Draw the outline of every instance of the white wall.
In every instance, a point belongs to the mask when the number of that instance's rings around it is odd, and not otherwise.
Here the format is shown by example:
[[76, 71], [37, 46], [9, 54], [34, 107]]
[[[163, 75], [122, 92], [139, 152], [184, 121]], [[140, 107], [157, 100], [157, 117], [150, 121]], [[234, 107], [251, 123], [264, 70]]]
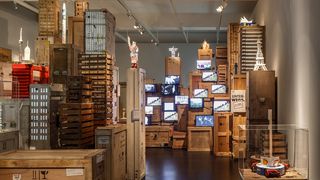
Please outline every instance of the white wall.
[[262, 25], [266, 25], [266, 50], [267, 64], [270, 69], [275, 70], [278, 77], [278, 119], [280, 123], [294, 123], [301, 128], [308, 128], [310, 132], [309, 148], [310, 158], [309, 164], [310, 168], [310, 178], [315, 180], [320, 178], [320, 172], [317, 168], [320, 166], [319, 155], [320, 148], [319, 147], [319, 102], [320, 98], [319, 93], [319, 80], [320, 74], [318, 70], [320, 66], [319, 55], [320, 36], [319, 32], [320, 4], [320, 0], [259, 0], [254, 12], [254, 16], [258, 24]]
[[[188, 76], [190, 71], [196, 70], [197, 50], [201, 47], [201, 43], [197, 44], [170, 44], [160, 43], [157, 47], [151, 43], [145, 44], [138, 44], [139, 50], [139, 66], [147, 71], [147, 78], [152, 78], [156, 80], [156, 82], [163, 83], [165, 75], [165, 57], [170, 55], [168, 48], [173, 46], [177, 47], [179, 52], [182, 59], [182, 80], [184, 87], [188, 86]], [[126, 82], [126, 71], [130, 66], [130, 61], [128, 45], [125, 43], [117, 43], [116, 46], [116, 56], [117, 60], [116, 65], [120, 67], [120, 82]]]
[[17, 10], [16, 10], [13, 2], [0, 2], [0, 46], [5, 48], [12, 49], [14, 58], [18, 59], [19, 47], [19, 42], [18, 44], [19, 39], [20, 27], [24, 28], [23, 29], [23, 50], [26, 45], [28, 39], [31, 52], [31, 58], [34, 58], [34, 43], [38, 33], [38, 15], [20, 6], [19, 5]]

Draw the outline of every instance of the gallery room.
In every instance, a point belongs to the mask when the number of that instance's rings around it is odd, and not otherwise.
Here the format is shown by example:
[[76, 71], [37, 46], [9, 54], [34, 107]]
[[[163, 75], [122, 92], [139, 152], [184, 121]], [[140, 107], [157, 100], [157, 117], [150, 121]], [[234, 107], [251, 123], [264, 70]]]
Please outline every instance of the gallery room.
[[316, 180], [320, 178], [319, 165], [320, 72], [319, 36], [320, 1], [316, 0], [0, 0], [0, 180], [58, 180], [226, 180], [283, 179]]

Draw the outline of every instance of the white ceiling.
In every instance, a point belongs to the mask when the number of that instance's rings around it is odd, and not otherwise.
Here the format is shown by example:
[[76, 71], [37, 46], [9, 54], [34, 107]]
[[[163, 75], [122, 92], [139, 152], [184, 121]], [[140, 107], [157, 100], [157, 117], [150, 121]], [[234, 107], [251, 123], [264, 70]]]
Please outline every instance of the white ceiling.
[[[217, 40], [217, 29], [219, 26], [220, 14], [216, 12], [216, 8], [220, 5], [222, 0], [89, 0], [90, 9], [94, 9], [107, 8], [116, 18], [117, 42], [124, 42], [119, 36], [125, 37], [129, 34], [135, 41], [149, 43], [151, 42], [152, 36], [147, 31], [141, 36], [133, 27], [135, 20], [128, 17], [127, 10], [118, 1], [122, 2], [136, 19], [158, 39], [160, 43], [201, 43], [204, 39], [214, 44]], [[250, 17], [258, 0], [227, 0], [228, 4], [223, 12], [221, 22], [221, 30], [219, 33], [219, 43], [226, 43], [227, 38], [226, 31], [227, 25], [232, 22], [239, 22], [240, 17], [243, 16]], [[71, 1], [67, 1], [68, 15], [73, 16], [73, 0]], [[37, 6], [37, 0], [25, 0], [34, 6]]]

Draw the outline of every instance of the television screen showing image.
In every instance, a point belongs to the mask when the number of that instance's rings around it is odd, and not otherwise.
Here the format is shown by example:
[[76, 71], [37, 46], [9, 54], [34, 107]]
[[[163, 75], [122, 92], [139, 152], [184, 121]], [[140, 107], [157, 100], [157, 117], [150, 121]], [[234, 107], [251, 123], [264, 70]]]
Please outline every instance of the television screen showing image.
[[197, 69], [200, 70], [210, 70], [211, 68], [211, 60], [197, 60]]
[[214, 112], [226, 112], [230, 111], [230, 101], [228, 100], [214, 100], [214, 104], [213, 109], [214, 107]]
[[178, 119], [178, 113], [175, 111], [167, 111], [165, 112], [164, 113], [164, 121], [177, 121]]
[[145, 92], [154, 93], [156, 92], [156, 85], [154, 84], [145, 84]]
[[208, 90], [206, 89], [194, 89], [194, 97], [203, 98], [207, 98], [208, 96]]
[[151, 116], [147, 115], [146, 117], [145, 115], [145, 125], [150, 125], [151, 123]]
[[162, 95], [166, 95], [164, 96], [170, 95], [174, 95], [178, 94], [178, 86], [176, 85], [164, 84], [161, 86], [162, 90]]
[[227, 93], [227, 89], [225, 85], [212, 85], [212, 92], [210, 93], [215, 94], [223, 94]]
[[192, 109], [202, 109], [204, 105], [204, 103], [203, 98], [190, 98], [189, 103], [189, 107]]
[[172, 102], [164, 102], [163, 105], [163, 111], [174, 111], [175, 109], [175, 104]]
[[189, 97], [187, 96], [175, 96], [175, 104], [180, 105], [188, 105], [189, 103]]
[[179, 84], [180, 82], [180, 76], [166, 76], [165, 79], [165, 84]]
[[147, 97], [147, 106], [161, 106], [161, 98], [159, 97]]
[[217, 80], [217, 73], [215, 72], [203, 72], [202, 75], [202, 81], [209, 82], [216, 82]]
[[196, 126], [200, 127], [204, 127], [208, 126], [213, 127], [214, 125], [214, 116], [210, 115], [196, 115], [195, 118], [196, 124], [195, 122]]
[[148, 115], [152, 115], [153, 113], [153, 106], [145, 106], [145, 114]]

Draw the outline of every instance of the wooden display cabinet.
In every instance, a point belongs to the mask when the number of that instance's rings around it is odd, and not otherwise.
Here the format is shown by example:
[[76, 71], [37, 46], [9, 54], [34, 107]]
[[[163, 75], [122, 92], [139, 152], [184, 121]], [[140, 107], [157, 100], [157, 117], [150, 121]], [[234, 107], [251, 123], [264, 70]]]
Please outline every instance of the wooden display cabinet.
[[212, 137], [212, 127], [190, 127], [192, 126], [188, 127], [188, 151], [212, 151], [213, 144]]
[[214, 126], [214, 154], [217, 156], [231, 156], [230, 147], [230, 137], [231, 133], [229, 129], [230, 117], [230, 113], [226, 112], [227, 113], [215, 113], [214, 118], [215, 119]]

